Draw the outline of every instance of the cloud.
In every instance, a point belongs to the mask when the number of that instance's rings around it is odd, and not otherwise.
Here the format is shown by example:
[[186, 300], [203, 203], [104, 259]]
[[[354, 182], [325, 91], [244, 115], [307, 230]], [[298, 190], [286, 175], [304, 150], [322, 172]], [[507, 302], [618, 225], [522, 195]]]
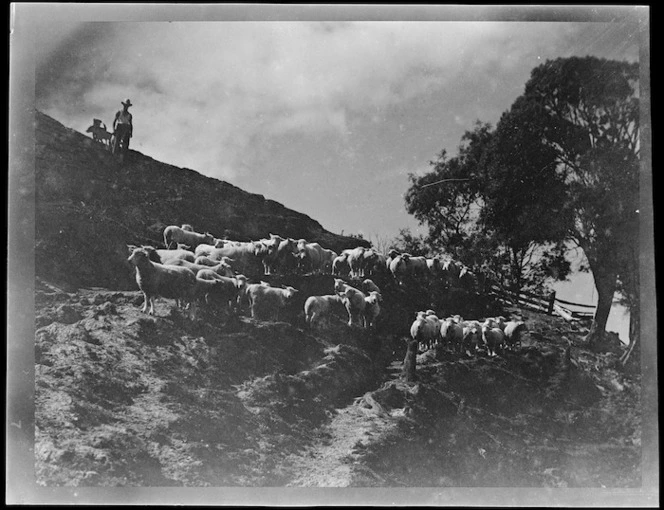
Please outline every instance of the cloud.
[[[71, 127], [84, 131], [94, 116], [110, 124], [121, 100], [131, 98], [136, 128], [132, 146], [158, 160], [198, 170], [207, 175], [234, 181], [320, 219], [324, 225], [343, 222], [332, 213], [338, 201], [319, 215], [303, 205], [325, 203], [325, 192], [360, 200], [371, 194], [402, 214], [403, 204], [397, 180], [404, 169], [428, 171], [427, 163], [441, 148], [455, 149], [461, 135], [477, 118], [494, 123], [522, 91], [531, 69], [548, 58], [571, 55], [578, 51], [629, 52], [616, 28], [608, 31], [601, 24], [458, 22], [310, 22], [110, 22], [50, 27], [37, 39], [37, 107]], [[322, 178], [306, 172], [322, 164], [335, 178], [325, 189], [316, 189]], [[309, 190], [306, 199], [299, 197], [298, 185]], [[287, 145], [297, 142], [298, 151], [283, 152]], [[353, 182], [352, 190], [344, 188], [345, 182]], [[359, 170], [365, 178], [353, 180]], [[372, 218], [374, 229], [381, 220]]]
[[195, 165], [203, 171], [231, 178], [228, 169], [252, 159], [251, 152], [262, 150], [250, 145], [258, 139], [294, 132], [304, 135], [319, 132], [342, 137], [348, 134], [348, 119], [370, 109], [381, 110], [445, 86], [462, 74], [467, 63], [476, 68], [494, 57], [485, 47], [506, 34], [506, 27], [490, 23], [380, 22], [326, 24], [295, 22], [213, 22], [209, 23], [90, 23], [67, 29], [63, 37], [48, 36], [39, 42], [43, 46], [57, 42], [55, 51], [43, 51], [38, 70], [37, 89], [38, 105], [69, 120], [86, 123], [90, 113], [110, 119], [122, 99], [132, 98], [137, 126], [158, 126], [157, 131], [136, 130], [137, 138], [147, 152], [173, 163]]

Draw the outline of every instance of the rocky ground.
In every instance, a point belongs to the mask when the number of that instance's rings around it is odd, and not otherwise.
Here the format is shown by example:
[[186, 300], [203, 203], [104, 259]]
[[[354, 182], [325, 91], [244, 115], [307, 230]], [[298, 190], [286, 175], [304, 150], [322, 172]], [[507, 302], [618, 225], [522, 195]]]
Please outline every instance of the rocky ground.
[[436, 348], [417, 355], [417, 383], [406, 383], [400, 375], [406, 346], [401, 332], [390, 326], [371, 333], [336, 321], [327, 330], [308, 330], [295, 312], [286, 322], [260, 322], [243, 316], [231, 317], [208, 310], [200, 321], [192, 322], [169, 300], [158, 299], [155, 318], [140, 313], [141, 293], [90, 288], [68, 293], [40, 281], [36, 294], [35, 383], [35, 450], [37, 483], [48, 486], [203, 486], [384, 487], [516, 486], [521, 487], [638, 487], [641, 477], [640, 376], [615, 370], [618, 352], [590, 352], [579, 344], [584, 328], [544, 314], [513, 309], [527, 321], [531, 334], [519, 351], [492, 358], [482, 355], [467, 357]]

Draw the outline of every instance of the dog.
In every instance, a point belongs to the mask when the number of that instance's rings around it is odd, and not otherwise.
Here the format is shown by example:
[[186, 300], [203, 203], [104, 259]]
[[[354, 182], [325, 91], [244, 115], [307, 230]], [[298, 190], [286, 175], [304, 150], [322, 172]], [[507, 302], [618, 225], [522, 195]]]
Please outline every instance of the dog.
[[106, 125], [102, 123], [100, 119], [93, 119], [93, 125], [89, 127], [86, 131], [88, 133], [92, 133], [92, 137], [94, 141], [101, 143], [106, 147], [110, 149], [111, 145], [112, 134], [106, 130]]

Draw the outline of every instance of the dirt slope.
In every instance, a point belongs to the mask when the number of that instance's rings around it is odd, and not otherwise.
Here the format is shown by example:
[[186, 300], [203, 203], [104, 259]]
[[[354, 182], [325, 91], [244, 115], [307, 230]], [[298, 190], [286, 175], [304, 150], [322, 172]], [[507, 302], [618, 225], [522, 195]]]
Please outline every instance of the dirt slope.
[[547, 316], [528, 314], [531, 336], [521, 351], [494, 358], [460, 356], [440, 349], [418, 355], [418, 383], [405, 383], [400, 376], [405, 344], [387, 320], [375, 334], [347, 326], [340, 320], [320, 332], [305, 329], [299, 309], [292, 309], [287, 322], [270, 323], [206, 312], [201, 321], [192, 322], [168, 300], [158, 300], [156, 318], [140, 313], [141, 294], [84, 288], [75, 293], [57, 292], [44, 283], [37, 292], [36, 373], [36, 470], [38, 482], [45, 485], [242, 486], [333, 486], [337, 487], [464, 486], [635, 487], [640, 479], [639, 377], [621, 374], [611, 368], [618, 354], [593, 353], [567, 346], [583, 333]]

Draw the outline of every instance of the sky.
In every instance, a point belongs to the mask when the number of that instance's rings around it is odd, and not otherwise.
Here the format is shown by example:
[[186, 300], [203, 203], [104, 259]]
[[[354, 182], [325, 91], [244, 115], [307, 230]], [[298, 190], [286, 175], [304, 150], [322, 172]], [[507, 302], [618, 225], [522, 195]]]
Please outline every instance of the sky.
[[394, 238], [402, 227], [424, 234], [425, 230], [405, 210], [403, 196], [408, 187], [408, 173], [425, 174], [442, 149], [454, 156], [464, 132], [480, 120], [493, 125], [523, 91], [532, 70], [550, 58], [591, 55], [618, 60], [639, 61], [639, 36], [633, 24], [616, 22], [364, 21], [79, 22], [44, 23], [35, 38], [36, 107], [69, 127], [84, 133], [94, 117], [110, 125], [123, 100], [131, 99], [134, 124], [133, 149], [172, 165], [189, 168], [282, 203], [319, 221], [324, 228], [339, 234], [361, 234], [368, 240]]

